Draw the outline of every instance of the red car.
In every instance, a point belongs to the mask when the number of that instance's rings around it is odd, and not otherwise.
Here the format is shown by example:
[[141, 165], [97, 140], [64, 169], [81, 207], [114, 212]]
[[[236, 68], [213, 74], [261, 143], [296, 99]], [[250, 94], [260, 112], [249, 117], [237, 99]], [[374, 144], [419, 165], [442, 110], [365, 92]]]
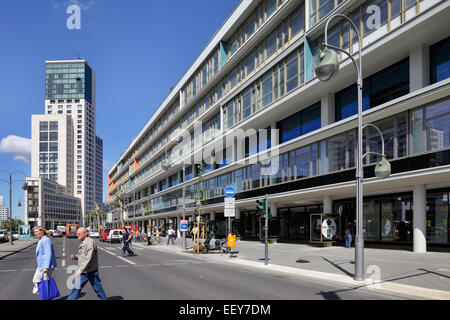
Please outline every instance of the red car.
[[106, 241], [110, 231], [114, 229], [110, 228], [102, 228], [100, 232], [99, 239], [101, 242]]

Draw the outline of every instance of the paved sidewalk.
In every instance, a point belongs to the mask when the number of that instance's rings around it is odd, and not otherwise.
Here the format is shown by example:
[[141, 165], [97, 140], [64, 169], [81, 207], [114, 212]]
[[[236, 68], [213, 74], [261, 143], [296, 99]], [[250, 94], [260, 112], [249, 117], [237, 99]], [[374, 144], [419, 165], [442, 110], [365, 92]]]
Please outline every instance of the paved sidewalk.
[[0, 244], [0, 259], [20, 251], [31, 246], [38, 242], [38, 240], [36, 239], [32, 239], [30, 240], [14, 240], [12, 245], [8, 242]]
[[[407, 248], [397, 249], [365, 248], [365, 256], [366, 282], [360, 282], [353, 280], [354, 274], [354, 248], [349, 249], [340, 246], [326, 247], [316, 247], [303, 244], [294, 244], [278, 243], [269, 245], [269, 266], [264, 265], [264, 243], [255, 241], [238, 241], [236, 248], [231, 251], [239, 252], [233, 255], [223, 254], [199, 254], [198, 257], [215, 260], [219, 262], [245, 265], [251, 267], [285, 272], [324, 280], [335, 281], [353, 286], [368, 285], [379, 284], [379, 289], [408, 294], [413, 294], [420, 298], [443, 299], [450, 300], [450, 252], [441, 252], [413, 253]], [[160, 244], [154, 245], [147, 248], [176, 252], [183, 254], [193, 254], [184, 252], [181, 248], [181, 239], [177, 240], [178, 245], [166, 245], [167, 239], [161, 238]], [[192, 241], [187, 238], [187, 249], [192, 251]]]

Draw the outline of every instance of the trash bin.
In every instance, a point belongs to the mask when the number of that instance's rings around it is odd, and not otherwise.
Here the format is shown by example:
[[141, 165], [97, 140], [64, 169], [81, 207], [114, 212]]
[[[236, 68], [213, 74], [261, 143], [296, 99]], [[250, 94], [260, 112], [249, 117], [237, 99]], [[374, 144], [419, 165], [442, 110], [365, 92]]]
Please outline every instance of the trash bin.
[[228, 247], [236, 247], [236, 234], [232, 233], [228, 234], [228, 236], [227, 243]]

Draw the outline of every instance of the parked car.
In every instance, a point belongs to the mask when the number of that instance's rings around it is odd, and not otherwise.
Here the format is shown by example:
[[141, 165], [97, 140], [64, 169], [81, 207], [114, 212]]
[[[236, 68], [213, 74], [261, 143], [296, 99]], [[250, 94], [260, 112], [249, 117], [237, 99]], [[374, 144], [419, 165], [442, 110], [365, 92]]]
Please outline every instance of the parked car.
[[123, 237], [123, 230], [119, 229], [112, 229], [109, 233], [107, 240], [107, 242], [113, 243], [114, 242], [121, 242], [121, 241]]
[[99, 238], [99, 231], [96, 229], [91, 229], [89, 232], [89, 236], [92, 238]]
[[53, 233], [53, 237], [62, 237], [63, 235], [63, 233], [57, 230], [54, 230]]
[[0, 230], [0, 242], [4, 242], [2, 243], [9, 241], [8, 234], [7, 230]]
[[47, 230], [50, 232], [51, 236], [54, 236], [55, 230], [51, 229]]
[[101, 229], [99, 236], [99, 240], [102, 242], [107, 240], [110, 231], [114, 229], [110, 228], [103, 228], [105, 229]]
[[17, 232], [12, 232], [12, 239], [15, 240], [19, 240], [19, 233]]

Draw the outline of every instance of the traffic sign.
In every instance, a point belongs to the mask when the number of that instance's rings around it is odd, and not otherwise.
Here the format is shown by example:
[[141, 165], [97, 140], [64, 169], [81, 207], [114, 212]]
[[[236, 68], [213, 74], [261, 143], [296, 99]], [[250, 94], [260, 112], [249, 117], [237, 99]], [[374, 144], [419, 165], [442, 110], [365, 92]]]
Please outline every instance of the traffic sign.
[[227, 217], [235, 217], [235, 198], [225, 198], [224, 205], [224, 216]]
[[233, 186], [227, 186], [224, 190], [224, 192], [225, 196], [229, 198], [234, 197], [234, 196], [236, 193], [236, 192]]
[[185, 232], [188, 231], [188, 220], [180, 220], [180, 230], [181, 232]]

